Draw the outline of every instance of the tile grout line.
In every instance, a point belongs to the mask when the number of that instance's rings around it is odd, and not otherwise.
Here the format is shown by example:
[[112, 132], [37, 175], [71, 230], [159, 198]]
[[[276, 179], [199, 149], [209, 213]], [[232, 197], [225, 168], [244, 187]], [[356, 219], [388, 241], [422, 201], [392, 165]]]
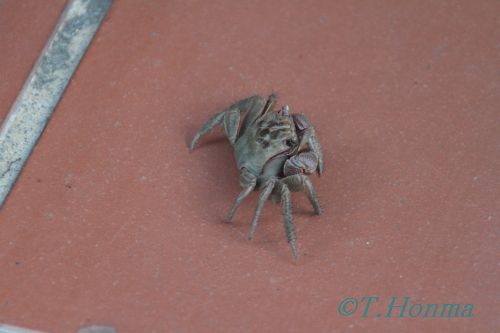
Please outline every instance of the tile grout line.
[[70, 0], [66, 6], [54, 29], [4, 121], [0, 129], [0, 208], [2, 207], [11, 189], [48, 122], [82, 57], [111, 5], [112, 0]]

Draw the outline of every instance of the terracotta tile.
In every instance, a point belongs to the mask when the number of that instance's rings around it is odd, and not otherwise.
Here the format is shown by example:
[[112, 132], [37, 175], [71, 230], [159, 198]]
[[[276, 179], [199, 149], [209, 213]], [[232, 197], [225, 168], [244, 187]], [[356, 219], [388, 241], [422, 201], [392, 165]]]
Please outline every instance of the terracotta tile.
[[9, 0], [0, 1], [0, 48], [1, 52], [0, 71], [0, 124], [8, 112], [18, 93], [50, 34], [65, 4], [65, 0], [52, 0], [48, 1], [26, 0], [21, 1]]
[[[113, 326], [121, 332], [394, 332], [492, 332], [499, 326], [498, 313], [499, 118], [500, 96], [498, 1], [440, 3], [413, 1], [398, 3], [388, 1], [359, 5], [345, 1], [262, 1], [247, 3], [228, 1], [141, 1], [116, 0], [0, 215], [0, 321], [52, 332], [72, 332], [85, 325], [98, 324]], [[230, 225], [220, 223], [240, 188], [230, 145], [215, 133], [190, 155], [185, 143], [208, 117], [236, 100], [257, 93], [278, 92], [281, 102], [305, 114], [315, 123], [326, 154], [326, 170], [321, 179], [313, 179], [326, 212], [320, 217], [312, 216], [306, 198], [298, 193], [293, 195], [300, 259], [294, 266], [284, 235], [279, 206], [267, 204], [254, 241], [245, 240], [257, 194], [247, 199]], [[358, 311], [353, 317], [340, 317], [337, 307], [344, 297], [380, 296], [380, 303], [387, 304], [393, 295], [401, 304], [405, 296], [418, 303], [474, 303], [473, 318], [377, 318], [371, 311], [367, 319]], [[2, 85], [1, 101], [14, 97], [17, 87]], [[29, 37], [41, 46], [43, 35]]]

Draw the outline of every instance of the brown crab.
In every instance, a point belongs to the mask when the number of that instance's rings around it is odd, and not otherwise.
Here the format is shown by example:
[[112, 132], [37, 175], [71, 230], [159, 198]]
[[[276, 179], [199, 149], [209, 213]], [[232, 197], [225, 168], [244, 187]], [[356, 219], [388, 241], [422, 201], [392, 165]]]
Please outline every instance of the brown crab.
[[[237, 208], [244, 199], [254, 190], [260, 191], [256, 209], [251, 225], [248, 238], [252, 239], [255, 232], [264, 203], [269, 198], [278, 203], [282, 202], [285, 231], [294, 259], [297, 259], [296, 237], [292, 217], [291, 192], [305, 191], [315, 213], [319, 215], [322, 211], [314, 188], [308, 176], [316, 171], [320, 176], [323, 171], [323, 159], [322, 150], [315, 133], [314, 128], [306, 117], [301, 114], [289, 114], [289, 108], [286, 104], [277, 112], [272, 112], [277, 100], [276, 96], [272, 94], [267, 99], [262, 96], [253, 96], [237, 102], [224, 111], [216, 114], [203, 125], [194, 136], [189, 148], [193, 150], [198, 140], [216, 126], [222, 125], [226, 135], [234, 149], [237, 166], [240, 172], [240, 185], [244, 188], [234, 202], [227, 217], [227, 223], [231, 220]], [[246, 114], [240, 127], [241, 112]]]

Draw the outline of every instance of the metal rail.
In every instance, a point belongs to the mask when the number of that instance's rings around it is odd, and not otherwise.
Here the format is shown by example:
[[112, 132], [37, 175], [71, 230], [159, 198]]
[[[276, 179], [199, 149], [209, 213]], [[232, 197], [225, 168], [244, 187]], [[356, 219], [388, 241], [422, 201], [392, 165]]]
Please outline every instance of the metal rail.
[[49, 120], [64, 92], [84, 53], [110, 7], [112, 0], [70, 0], [60, 18], [56, 26], [9, 112], [0, 129], [0, 209], [3, 205], [5, 200]]

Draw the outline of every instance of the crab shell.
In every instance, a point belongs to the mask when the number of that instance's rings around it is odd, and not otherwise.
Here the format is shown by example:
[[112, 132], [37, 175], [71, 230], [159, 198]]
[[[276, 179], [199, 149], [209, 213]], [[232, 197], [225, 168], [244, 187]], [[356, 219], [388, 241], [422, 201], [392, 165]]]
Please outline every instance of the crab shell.
[[[243, 122], [247, 126], [242, 126], [242, 131], [234, 146], [236, 163], [240, 172], [245, 169], [254, 176], [258, 178], [258, 183], [264, 183], [270, 177], [280, 178], [298, 173], [311, 174], [317, 169], [318, 161], [316, 154], [312, 152], [302, 152], [306, 147], [304, 133], [310, 126], [309, 121], [301, 114], [288, 115], [286, 106], [278, 112], [268, 112], [262, 114], [250, 124]], [[247, 182], [243, 179], [241, 186], [245, 186]], [[301, 152], [301, 156], [296, 156]]]

